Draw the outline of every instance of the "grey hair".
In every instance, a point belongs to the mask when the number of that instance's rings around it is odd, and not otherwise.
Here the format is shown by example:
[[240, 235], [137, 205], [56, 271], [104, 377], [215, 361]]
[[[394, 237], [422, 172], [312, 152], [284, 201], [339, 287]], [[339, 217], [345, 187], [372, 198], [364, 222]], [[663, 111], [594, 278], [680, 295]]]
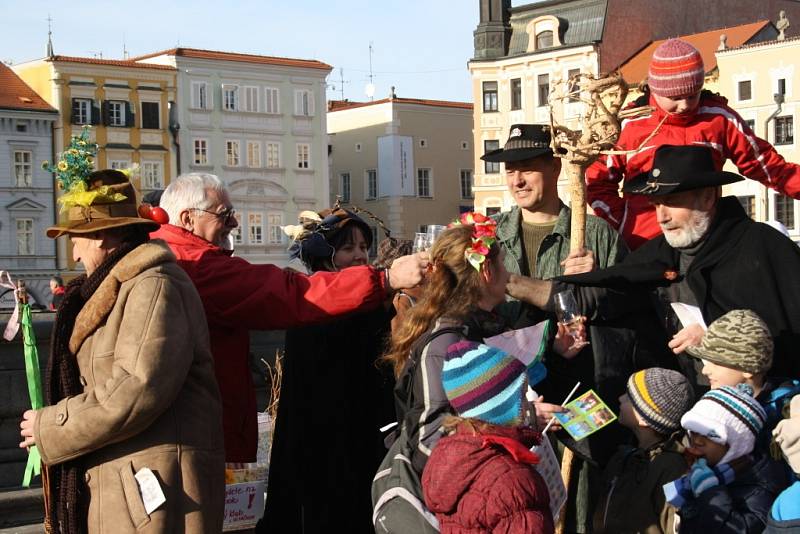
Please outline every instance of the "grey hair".
[[216, 175], [204, 173], [187, 173], [179, 176], [169, 184], [162, 195], [159, 206], [166, 211], [172, 224], [179, 225], [179, 216], [182, 211], [189, 209], [206, 209], [210, 207], [207, 191], [212, 190], [222, 192], [226, 191], [225, 185]]

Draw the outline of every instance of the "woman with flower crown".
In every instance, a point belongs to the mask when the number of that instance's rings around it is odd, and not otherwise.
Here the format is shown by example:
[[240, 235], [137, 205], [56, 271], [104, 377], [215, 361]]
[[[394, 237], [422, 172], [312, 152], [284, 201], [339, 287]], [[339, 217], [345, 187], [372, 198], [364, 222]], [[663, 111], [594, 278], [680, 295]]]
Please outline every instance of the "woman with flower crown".
[[[509, 276], [503, 261], [505, 253], [495, 241], [496, 222], [480, 213], [466, 213], [437, 239], [431, 251], [431, 268], [422, 299], [408, 313], [403, 325], [392, 333], [390, 346], [384, 358], [393, 364], [398, 381], [395, 393], [398, 406], [404, 406], [408, 397], [412, 399], [404, 413], [398, 413], [400, 427], [411, 443], [413, 465], [417, 473], [421, 474], [434, 446], [442, 436], [441, 426], [445, 417], [454, 413], [442, 385], [442, 368], [449, 346], [465, 340], [478, 342], [507, 330], [504, 319], [491, 311], [505, 300], [505, 289]], [[557, 335], [553, 349], [566, 355], [574, 343], [569, 336]], [[411, 358], [412, 353], [420, 355], [417, 361]]]

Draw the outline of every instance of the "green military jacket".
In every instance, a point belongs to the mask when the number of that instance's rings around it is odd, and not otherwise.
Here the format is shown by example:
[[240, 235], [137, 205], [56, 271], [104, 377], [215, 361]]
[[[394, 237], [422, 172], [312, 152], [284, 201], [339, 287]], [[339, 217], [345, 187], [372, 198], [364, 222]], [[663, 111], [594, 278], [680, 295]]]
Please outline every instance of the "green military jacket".
[[[531, 273], [532, 277], [545, 280], [563, 275], [561, 263], [569, 254], [571, 211], [566, 205], [562, 204], [553, 232], [544, 239], [537, 254], [536, 273]], [[620, 236], [607, 222], [587, 213], [585, 234], [586, 248], [594, 252], [597, 268], [606, 268], [622, 260], [627, 253], [627, 248]], [[523, 272], [526, 262], [520, 226], [521, 216], [521, 209], [515, 206], [511, 210], [492, 216], [497, 222], [497, 240], [506, 251], [505, 264], [507, 270], [513, 274], [528, 274]], [[526, 319], [526, 311], [522, 303], [507, 296], [508, 301], [497, 309], [517, 329], [534, 323]]]

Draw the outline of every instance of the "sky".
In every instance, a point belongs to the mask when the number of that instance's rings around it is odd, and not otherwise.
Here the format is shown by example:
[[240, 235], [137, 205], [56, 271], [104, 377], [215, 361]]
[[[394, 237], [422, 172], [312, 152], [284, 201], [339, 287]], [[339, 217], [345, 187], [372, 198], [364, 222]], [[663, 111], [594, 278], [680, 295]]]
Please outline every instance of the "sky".
[[[51, 18], [55, 54], [114, 59], [123, 58], [123, 43], [131, 57], [178, 46], [246, 53], [319, 60], [335, 67], [328, 79], [328, 99], [345, 97], [363, 102], [370, 69], [370, 43], [373, 47], [372, 66], [375, 99], [387, 97], [393, 85], [398, 97], [451, 100], [471, 102], [472, 97], [467, 64], [473, 53], [473, 32], [479, 21], [479, 0], [215, 0], [148, 0], [82, 1], [46, 0], [0, 0], [0, 61], [17, 63], [43, 57], [46, 51], [48, 14]], [[528, 3], [517, 1], [512, 5]]]

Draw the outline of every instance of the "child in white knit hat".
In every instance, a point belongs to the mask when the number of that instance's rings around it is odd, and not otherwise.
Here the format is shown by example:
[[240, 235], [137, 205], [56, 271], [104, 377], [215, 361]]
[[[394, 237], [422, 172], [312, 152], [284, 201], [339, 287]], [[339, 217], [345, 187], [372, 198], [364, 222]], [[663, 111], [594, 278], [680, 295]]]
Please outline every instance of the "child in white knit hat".
[[698, 458], [687, 475], [663, 486], [667, 501], [678, 509], [681, 533], [762, 532], [769, 516], [770, 507], [777, 496], [788, 484], [785, 471], [780, 464], [763, 455], [753, 455], [756, 438], [765, 423], [766, 415], [762, 407], [752, 396], [752, 389], [743, 383], [735, 387], [725, 386], [709, 391], [680, 420], [689, 437], [689, 452]]

